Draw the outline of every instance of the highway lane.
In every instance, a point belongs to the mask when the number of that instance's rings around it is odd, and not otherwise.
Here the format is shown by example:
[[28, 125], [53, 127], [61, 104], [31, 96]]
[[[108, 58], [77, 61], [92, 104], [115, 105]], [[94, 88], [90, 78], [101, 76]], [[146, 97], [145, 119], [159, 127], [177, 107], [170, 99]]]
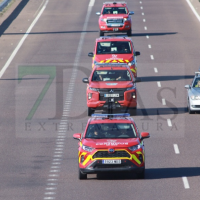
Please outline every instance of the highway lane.
[[[86, 29], [86, 35], [82, 32], [86, 18], [86, 14], [88, 10], [89, 1], [74, 2], [69, 1], [58, 4], [50, 0], [46, 9], [4, 75], [0, 85], [0, 90], [3, 95], [0, 102], [1, 118], [1, 170], [0, 174], [1, 180], [1, 199], [28, 199], [81, 199], [94, 199], [126, 198], [143, 199], [193, 199], [198, 197], [199, 180], [198, 141], [198, 114], [191, 116], [185, 111], [186, 101], [186, 92], [183, 86], [189, 82], [198, 66], [198, 51], [199, 30], [197, 22], [186, 3], [182, 5], [182, 1], [144, 1], [127, 2], [135, 13], [133, 17], [133, 39], [136, 49], [142, 52], [138, 60], [138, 75], [142, 78], [142, 82], [137, 84], [140, 97], [137, 116], [134, 117], [140, 130], [148, 130], [151, 134], [151, 139], [145, 141], [146, 149], [146, 164], [147, 172], [146, 180], [139, 180], [133, 179], [126, 175], [110, 175], [99, 177], [97, 180], [95, 175], [90, 175], [88, 181], [79, 181], [77, 169], [77, 142], [71, 138], [74, 132], [83, 132], [86, 121], [86, 104], [85, 91], [86, 85], [81, 82], [82, 78], [87, 76], [91, 68], [91, 58], [87, 57], [87, 53], [93, 50], [94, 41], [98, 34], [97, 16], [95, 12], [100, 10], [103, 1], [95, 1]], [[63, 73], [57, 71], [56, 77], [36, 112], [33, 118], [29, 121], [25, 120], [36, 98], [42, 90], [48, 78], [50, 66], [55, 66], [60, 69], [66, 67]], [[29, 2], [27, 6], [13, 23], [18, 27], [19, 22], [24, 19], [24, 15], [30, 12], [33, 2]], [[29, 69], [24, 78], [20, 83], [12, 79], [18, 78], [19, 70], [22, 65]], [[169, 127], [166, 121], [174, 116], [170, 106], [178, 108], [178, 115], [171, 122], [176, 124], [176, 127]], [[78, 72], [72, 79], [75, 58], [78, 59]], [[190, 188], [186, 190], [181, 177], [188, 177]], [[49, 70], [46, 74], [39, 74], [40, 70], [36, 67], [41, 65]], [[71, 117], [62, 117], [61, 126], [56, 126], [62, 115], [62, 109], [67, 109], [63, 114]], [[174, 144], [178, 145], [181, 154], [176, 154], [174, 150]], [[16, 42], [23, 36], [19, 32], [15, 32]], [[162, 98], [174, 105], [162, 105]], [[13, 32], [8, 28], [5, 37], [9, 37], [9, 33]], [[57, 106], [57, 101], [62, 103], [62, 99], [65, 106]], [[26, 31], [29, 23], [22, 23]], [[167, 89], [162, 92], [162, 97], [158, 95], [162, 88]], [[73, 19], [70, 13], [76, 9]], [[21, 126], [23, 122], [28, 122], [25, 127]], [[36, 73], [30, 66], [37, 68]], [[48, 119], [55, 117], [56, 112], [57, 118], [52, 120]], [[176, 88], [176, 96], [172, 94]], [[37, 5], [32, 13], [37, 11]], [[156, 115], [158, 108], [160, 116]], [[62, 88], [63, 92], [56, 92]], [[81, 54], [76, 52], [81, 49]], [[154, 60], [150, 59], [153, 54]], [[52, 14], [54, 7], [56, 11]], [[11, 48], [5, 51], [10, 52]], [[67, 132], [63, 134], [62, 130]]]

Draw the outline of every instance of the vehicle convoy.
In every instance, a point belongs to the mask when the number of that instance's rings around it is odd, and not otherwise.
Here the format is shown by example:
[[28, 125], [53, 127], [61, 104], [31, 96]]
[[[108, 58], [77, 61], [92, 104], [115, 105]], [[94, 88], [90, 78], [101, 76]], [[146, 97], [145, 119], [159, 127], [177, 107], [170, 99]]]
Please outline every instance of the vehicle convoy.
[[132, 25], [131, 15], [135, 14], [134, 13], [133, 11], [129, 12], [127, 5], [127, 3], [123, 1], [124, 2], [107, 2], [103, 3], [103, 6], [101, 12], [99, 12], [95, 13], [99, 16], [99, 22], [100, 36], [104, 36], [104, 33], [113, 32], [126, 32], [128, 36], [131, 36], [132, 30]]
[[128, 65], [124, 63], [120, 64], [121, 63], [113, 64], [109, 64], [103, 63], [105, 64], [97, 64], [95, 65], [89, 78], [83, 78], [83, 83], [88, 83], [87, 86], [86, 94], [88, 110], [88, 116], [90, 116], [97, 110], [105, 110], [108, 112], [114, 109], [125, 109], [125, 112], [130, 112], [130, 114], [135, 114], [137, 106], [137, 92], [135, 83], [140, 81], [140, 79], [134, 77]]
[[138, 178], [145, 178], [145, 152], [143, 139], [151, 137], [148, 132], [144, 132], [140, 133], [134, 121], [127, 112], [126, 114], [95, 114], [88, 120], [85, 131], [82, 136], [80, 132], [75, 134], [74, 133], [73, 138], [79, 140], [78, 156], [79, 172], [79, 179], [87, 179], [87, 174], [91, 174], [107, 172], [120, 172], [125, 171], [138, 174]]
[[192, 114], [196, 112], [194, 111], [200, 111], [200, 72], [195, 72], [195, 75], [191, 85], [185, 85], [185, 87], [187, 90], [188, 95], [187, 96], [188, 110], [189, 114]]
[[93, 68], [96, 63], [127, 63], [132, 71], [135, 77], [137, 77], [137, 62], [136, 57], [140, 55], [140, 52], [136, 51], [135, 51], [132, 39], [127, 37], [101, 37], [96, 39], [95, 44], [94, 52], [90, 52], [87, 56], [92, 57], [92, 66]]

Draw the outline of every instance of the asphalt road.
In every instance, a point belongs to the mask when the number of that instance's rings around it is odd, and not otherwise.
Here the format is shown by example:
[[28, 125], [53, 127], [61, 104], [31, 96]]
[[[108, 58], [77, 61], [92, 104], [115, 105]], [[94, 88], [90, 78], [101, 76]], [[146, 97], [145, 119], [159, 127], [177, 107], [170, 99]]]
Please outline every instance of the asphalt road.
[[[114, 199], [118, 200], [125, 199], [176, 200], [199, 199], [200, 175], [199, 113], [190, 116], [186, 109], [186, 92], [184, 85], [189, 84], [199, 67], [200, 37], [200, 24], [185, 1], [181, 0], [155, 1], [156, 0], [127, 1], [131, 11], [136, 12], [132, 17], [133, 24], [132, 37], [136, 50], [142, 52], [138, 59], [138, 75], [143, 81], [137, 84], [138, 90], [138, 108], [137, 115], [133, 116], [140, 131], [149, 131], [152, 137], [145, 141], [146, 155], [146, 180], [138, 180], [125, 174], [107, 174], [103, 176], [89, 175], [88, 180], [82, 181], [78, 180], [77, 150], [78, 146], [76, 141], [72, 138], [73, 133], [83, 132], [88, 118], [86, 110], [86, 85], [82, 83], [82, 78], [89, 76], [91, 69], [91, 59], [86, 55], [93, 50], [95, 38], [99, 37], [98, 18], [95, 13], [101, 9], [103, 0], [61, 1], [46, 0], [42, 1], [23, 0], [12, 5], [11, 9], [1, 18], [0, 32], [0, 95], [0, 188], [0, 199], [7, 200], [57, 199], [61, 200], [82, 199], [95, 199], [99, 200]], [[4, 68], [6, 73], [1, 73]]]

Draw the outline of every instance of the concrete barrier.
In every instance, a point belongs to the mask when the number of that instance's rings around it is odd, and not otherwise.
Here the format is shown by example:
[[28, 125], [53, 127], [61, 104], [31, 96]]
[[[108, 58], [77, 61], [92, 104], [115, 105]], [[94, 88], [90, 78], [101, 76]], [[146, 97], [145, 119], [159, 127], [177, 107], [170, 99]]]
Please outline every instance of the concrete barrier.
[[4, 1], [0, 3], [0, 12], [12, 1], [10, 0], [4, 0]]

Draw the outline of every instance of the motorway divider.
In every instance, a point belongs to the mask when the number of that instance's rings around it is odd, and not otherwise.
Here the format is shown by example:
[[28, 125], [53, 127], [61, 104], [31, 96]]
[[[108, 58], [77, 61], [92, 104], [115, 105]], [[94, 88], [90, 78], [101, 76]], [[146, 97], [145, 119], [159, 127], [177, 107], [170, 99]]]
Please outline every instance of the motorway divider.
[[4, 11], [2, 10], [13, 0], [4, 0], [4, 1], [0, 3], [0, 12]]

